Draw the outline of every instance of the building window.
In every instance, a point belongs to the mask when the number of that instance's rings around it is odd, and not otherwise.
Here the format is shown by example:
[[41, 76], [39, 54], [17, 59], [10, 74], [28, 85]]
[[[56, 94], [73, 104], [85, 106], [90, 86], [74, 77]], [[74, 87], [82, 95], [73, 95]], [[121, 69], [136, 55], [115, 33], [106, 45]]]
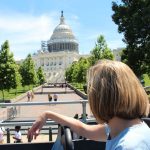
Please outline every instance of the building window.
[[60, 50], [62, 50], [62, 44], [60, 44]]

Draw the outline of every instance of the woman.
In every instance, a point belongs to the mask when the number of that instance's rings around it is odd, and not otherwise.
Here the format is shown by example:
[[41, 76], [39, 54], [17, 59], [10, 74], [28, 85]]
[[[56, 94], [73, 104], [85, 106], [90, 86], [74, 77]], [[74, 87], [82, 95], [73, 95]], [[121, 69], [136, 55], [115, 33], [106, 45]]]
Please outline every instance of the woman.
[[40, 130], [45, 123], [48, 118], [49, 118], [63, 125], [68, 126], [75, 132], [80, 135], [89, 139], [99, 141], [106, 141], [106, 150], [113, 150], [117, 149], [121, 150], [138, 148], [139, 149], [150, 149], [150, 129], [140, 118], [147, 116], [149, 112], [148, 97], [139, 81], [133, 72], [128, 66], [121, 62], [106, 60], [102, 60], [95, 65], [89, 69], [87, 81], [88, 81], [88, 95], [90, 107], [93, 114], [99, 123], [100, 124], [94, 125], [87, 125], [83, 123], [78, 120], [50, 111], [46, 111], [42, 114], [39, 117], [33, 125], [28, 134], [28, 138], [32, 138], [38, 135]]

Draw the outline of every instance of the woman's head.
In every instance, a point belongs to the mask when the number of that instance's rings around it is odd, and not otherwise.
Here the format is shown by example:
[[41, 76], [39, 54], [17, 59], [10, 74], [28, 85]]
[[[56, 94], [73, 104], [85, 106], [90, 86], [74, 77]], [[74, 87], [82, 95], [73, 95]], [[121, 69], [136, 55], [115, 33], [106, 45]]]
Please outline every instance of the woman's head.
[[78, 114], [75, 114], [74, 118], [76, 119], [80, 119], [79, 118]]
[[146, 116], [148, 112], [148, 98], [144, 90], [139, 81], [131, 69], [125, 64], [121, 62], [106, 60], [101, 60], [95, 65], [90, 68], [88, 74], [88, 96], [90, 104], [91, 109], [93, 113], [97, 120], [107, 122], [114, 117], [117, 117], [125, 119], [129, 119], [140, 118]]

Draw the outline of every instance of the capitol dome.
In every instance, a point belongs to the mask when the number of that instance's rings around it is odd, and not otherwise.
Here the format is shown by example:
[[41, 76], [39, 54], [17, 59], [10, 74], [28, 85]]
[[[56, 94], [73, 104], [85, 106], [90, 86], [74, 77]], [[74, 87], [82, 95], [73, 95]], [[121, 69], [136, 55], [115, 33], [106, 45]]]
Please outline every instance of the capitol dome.
[[48, 51], [50, 52], [67, 51], [74, 51], [78, 52], [78, 43], [71, 29], [65, 22], [63, 14], [63, 10], [61, 13], [60, 22], [60, 24], [55, 28], [52, 35], [50, 39], [47, 43], [48, 43]]

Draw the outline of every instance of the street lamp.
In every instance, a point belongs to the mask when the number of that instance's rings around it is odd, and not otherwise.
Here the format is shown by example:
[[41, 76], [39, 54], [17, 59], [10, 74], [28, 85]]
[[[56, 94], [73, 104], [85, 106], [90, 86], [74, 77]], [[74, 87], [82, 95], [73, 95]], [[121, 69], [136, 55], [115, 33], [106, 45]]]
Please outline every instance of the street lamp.
[[66, 92], [66, 87], [67, 89], [66, 80], [66, 75], [65, 78], [65, 94]]

